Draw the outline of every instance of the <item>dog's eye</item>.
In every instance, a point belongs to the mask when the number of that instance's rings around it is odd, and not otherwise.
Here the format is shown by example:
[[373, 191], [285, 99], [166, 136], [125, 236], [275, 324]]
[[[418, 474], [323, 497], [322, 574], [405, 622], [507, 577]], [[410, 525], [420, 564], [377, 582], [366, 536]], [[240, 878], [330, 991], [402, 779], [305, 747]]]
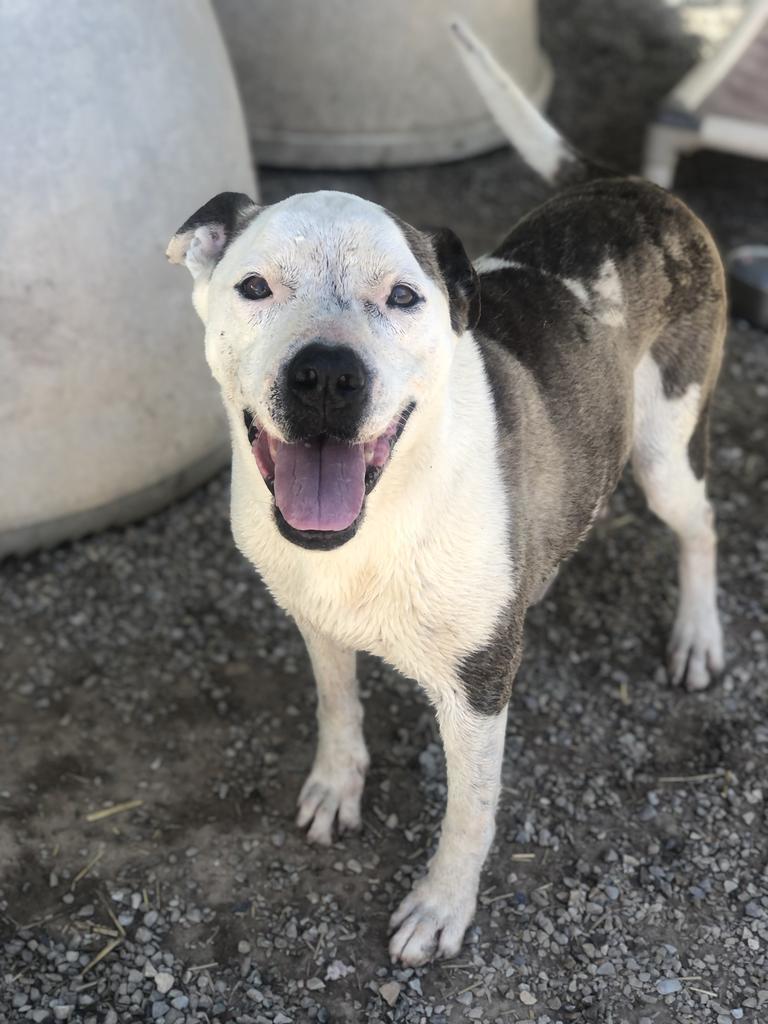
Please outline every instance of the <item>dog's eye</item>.
[[243, 297], [250, 300], [261, 300], [270, 297], [272, 293], [267, 281], [260, 275], [253, 274], [248, 276], [235, 287]]
[[408, 308], [414, 306], [420, 302], [420, 298], [413, 289], [406, 285], [398, 284], [392, 290], [386, 303], [391, 307]]

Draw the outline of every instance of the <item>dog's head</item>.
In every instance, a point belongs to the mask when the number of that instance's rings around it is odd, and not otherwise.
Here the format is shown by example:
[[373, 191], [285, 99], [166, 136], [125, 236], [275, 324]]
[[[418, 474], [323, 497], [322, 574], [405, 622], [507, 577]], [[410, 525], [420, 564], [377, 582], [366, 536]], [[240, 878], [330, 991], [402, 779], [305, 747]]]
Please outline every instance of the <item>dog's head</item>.
[[167, 249], [170, 260], [186, 264], [194, 279], [193, 302], [206, 327], [206, 357], [220, 386], [235, 434], [248, 444], [265, 484], [274, 495], [276, 523], [285, 538], [306, 547], [333, 548], [356, 533], [366, 496], [384, 473], [407, 421], [433, 406], [445, 388], [456, 339], [475, 324], [480, 309], [477, 278], [459, 240], [448, 230], [425, 234], [401, 222], [379, 206], [345, 193], [322, 192], [300, 195], [263, 209], [241, 194], [225, 193], [208, 202], [179, 229]]

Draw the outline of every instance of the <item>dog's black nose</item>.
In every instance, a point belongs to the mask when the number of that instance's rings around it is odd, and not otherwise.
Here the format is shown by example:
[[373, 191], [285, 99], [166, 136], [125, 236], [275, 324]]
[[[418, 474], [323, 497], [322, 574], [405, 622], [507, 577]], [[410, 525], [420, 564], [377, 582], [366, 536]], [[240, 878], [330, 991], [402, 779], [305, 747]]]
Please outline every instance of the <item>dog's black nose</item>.
[[315, 341], [300, 349], [287, 366], [285, 379], [288, 416], [300, 436], [310, 436], [326, 433], [346, 439], [354, 439], [367, 398], [367, 373], [363, 361], [351, 348]]
[[303, 401], [308, 404], [331, 401], [332, 403], [345, 404], [357, 401], [366, 385], [366, 372], [362, 361], [353, 350], [347, 347], [331, 346], [318, 342], [313, 342], [299, 351], [290, 362], [287, 372], [289, 388]]

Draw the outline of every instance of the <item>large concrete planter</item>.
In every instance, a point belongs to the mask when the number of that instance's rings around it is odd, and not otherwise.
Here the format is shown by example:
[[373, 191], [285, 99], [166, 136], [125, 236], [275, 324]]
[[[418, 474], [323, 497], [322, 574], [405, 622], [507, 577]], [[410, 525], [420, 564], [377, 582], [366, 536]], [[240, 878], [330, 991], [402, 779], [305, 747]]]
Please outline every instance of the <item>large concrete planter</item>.
[[462, 15], [531, 97], [540, 105], [546, 101], [551, 85], [551, 70], [537, 43], [537, 0], [452, 0], [388, 0], [376, 4], [357, 0], [324, 0], [321, 5], [302, 0], [214, 0], [235, 65], [256, 158], [260, 163], [301, 167], [376, 167], [459, 159], [506, 143], [468, 79], [448, 36], [447, 17]]
[[50, 543], [150, 512], [193, 486], [225, 462], [228, 446], [219, 397], [208, 371], [186, 281], [166, 271], [164, 253], [168, 235], [198, 206], [223, 188], [255, 192], [239, 99], [214, 15], [204, 0], [131, 0], [125, 4], [93, 0], [5, 0], [0, 9], [0, 92], [5, 98], [0, 169], [0, 418], [0, 555]]

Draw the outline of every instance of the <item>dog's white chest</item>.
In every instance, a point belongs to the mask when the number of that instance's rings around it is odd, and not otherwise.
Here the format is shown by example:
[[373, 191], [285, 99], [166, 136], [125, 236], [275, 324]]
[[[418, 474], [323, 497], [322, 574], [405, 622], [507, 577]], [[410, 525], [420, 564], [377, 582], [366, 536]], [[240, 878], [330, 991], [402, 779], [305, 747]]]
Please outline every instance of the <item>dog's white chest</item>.
[[427, 687], [451, 680], [462, 657], [486, 645], [513, 593], [513, 576], [507, 550], [504, 518], [477, 531], [462, 515], [436, 518], [434, 531], [413, 544], [404, 543], [396, 530], [388, 531], [372, 542], [360, 538], [340, 551], [307, 553], [282, 541], [264, 543], [255, 531], [238, 529], [238, 515], [232, 515], [238, 545], [258, 569], [279, 604], [298, 620], [344, 647], [375, 654]]
[[456, 394], [450, 404], [450, 415], [411, 423], [396, 456], [367, 502], [365, 518], [356, 537], [332, 551], [308, 550], [284, 540], [275, 528], [271, 500], [255, 469], [249, 447], [235, 444], [232, 485], [232, 529], [239, 547], [259, 571], [280, 605], [301, 623], [348, 649], [376, 654], [428, 688], [454, 681], [463, 657], [488, 645], [515, 592], [515, 574], [510, 555], [510, 501], [498, 460], [493, 406], [477, 349], [468, 340], [456, 351]]
[[312, 626], [346, 646], [378, 655], [407, 675], [427, 685], [438, 684], [452, 676], [460, 657], [486, 643], [507, 598], [507, 586], [496, 586], [480, 564], [468, 568], [468, 574], [458, 574], [448, 566], [436, 567], [428, 555], [388, 565], [378, 561], [365, 563], [341, 579], [326, 579], [325, 585], [316, 586], [315, 599], [300, 602], [304, 607], [294, 613], [306, 617]]

